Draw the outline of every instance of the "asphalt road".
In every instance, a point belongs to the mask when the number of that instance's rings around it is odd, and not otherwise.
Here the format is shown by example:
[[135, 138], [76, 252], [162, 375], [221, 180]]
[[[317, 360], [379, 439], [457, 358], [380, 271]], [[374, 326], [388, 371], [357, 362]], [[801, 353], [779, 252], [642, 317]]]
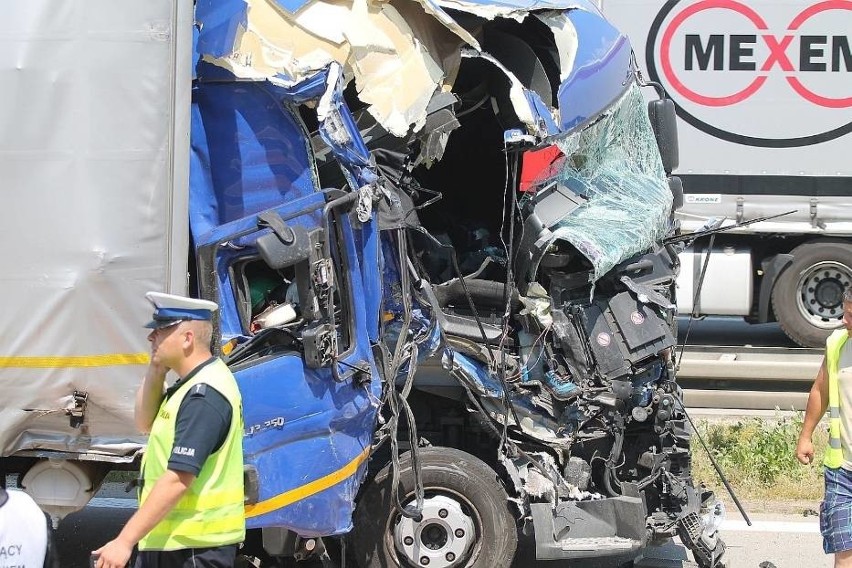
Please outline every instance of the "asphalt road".
[[[824, 555], [817, 517], [785, 516], [754, 516], [752, 527], [747, 527], [738, 515], [734, 515], [723, 525], [722, 529], [728, 549], [729, 566], [735, 568], [757, 568], [761, 566], [765, 568], [798, 568], [807, 566], [809, 568], [831, 568], [833, 564], [832, 556]], [[772, 564], [761, 564], [765, 562]]]
[[[753, 515], [753, 527], [747, 527], [738, 514], [729, 512], [728, 517], [722, 527], [722, 534], [728, 546], [728, 568], [802, 568], [831, 568], [831, 558], [822, 553], [818, 522], [815, 517], [772, 515]], [[87, 568], [89, 551], [114, 537], [135, 509], [135, 501], [127, 498], [112, 487], [102, 491], [86, 509], [69, 516], [61, 522], [57, 534], [62, 568]], [[637, 568], [697, 568], [689, 552], [676, 540], [661, 546], [649, 548], [644, 557], [637, 562]], [[533, 551], [528, 546], [521, 548], [513, 568], [614, 568], [613, 564], [602, 562], [569, 563], [565, 562], [535, 562]], [[298, 565], [305, 568], [319, 568], [319, 563]]]

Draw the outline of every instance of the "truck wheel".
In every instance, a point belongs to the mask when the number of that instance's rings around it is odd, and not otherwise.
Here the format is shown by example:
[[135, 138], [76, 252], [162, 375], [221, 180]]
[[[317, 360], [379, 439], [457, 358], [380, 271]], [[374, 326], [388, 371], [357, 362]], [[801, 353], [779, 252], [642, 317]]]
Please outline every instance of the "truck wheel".
[[852, 282], [852, 246], [848, 243], [837, 241], [802, 244], [791, 252], [795, 259], [779, 276], [772, 293], [772, 303], [773, 309], [783, 331], [795, 342], [805, 347], [822, 347], [831, 331], [841, 326], [843, 311], [842, 298], [843, 292]]
[[[517, 527], [507, 507], [508, 497], [495, 472], [482, 461], [464, 452], [451, 448], [430, 447], [418, 449], [425, 496], [422, 518], [419, 522], [400, 515], [394, 508], [391, 489], [392, 481], [390, 465], [383, 468], [369, 484], [356, 507], [353, 536], [356, 559], [361, 568], [417, 567], [440, 568], [507, 568], [511, 565], [517, 546]], [[408, 452], [401, 459], [399, 494], [403, 506], [414, 504], [414, 477]]]

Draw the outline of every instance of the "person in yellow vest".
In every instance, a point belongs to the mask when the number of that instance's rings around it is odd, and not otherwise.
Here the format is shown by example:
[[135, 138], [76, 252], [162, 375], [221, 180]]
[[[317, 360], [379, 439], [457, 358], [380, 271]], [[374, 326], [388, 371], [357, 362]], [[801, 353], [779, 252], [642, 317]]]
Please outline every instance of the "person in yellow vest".
[[[132, 516], [116, 538], [94, 552], [96, 568], [125, 568], [135, 546], [139, 544], [135, 568], [233, 567], [238, 546], [245, 536], [242, 435], [243, 431], [241, 397], [233, 375], [224, 363], [211, 353], [212, 317], [217, 305], [213, 302], [154, 292], [145, 295], [155, 308], [153, 319], [146, 327], [150, 328], [151, 361], [136, 397], [135, 416], [137, 428], [149, 434], [148, 445], [142, 460], [138, 511]], [[166, 383], [166, 374], [170, 369], [180, 377], [170, 388]]]
[[843, 295], [843, 328], [834, 331], [827, 340], [824, 360], [809, 394], [803, 425], [796, 448], [796, 457], [803, 464], [810, 464], [814, 456], [812, 433], [825, 413], [829, 409], [829, 441], [824, 460], [825, 496], [820, 509], [820, 525], [825, 553], [835, 555], [834, 568], [852, 568], [852, 341], [846, 341], [852, 334], [852, 288], [847, 288]]

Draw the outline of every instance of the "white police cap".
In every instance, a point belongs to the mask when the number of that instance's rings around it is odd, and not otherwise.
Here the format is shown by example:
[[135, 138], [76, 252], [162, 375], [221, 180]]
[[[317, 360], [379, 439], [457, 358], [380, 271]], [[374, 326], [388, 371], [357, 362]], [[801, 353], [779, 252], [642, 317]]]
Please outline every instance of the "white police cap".
[[151, 291], [146, 293], [146, 297], [152, 304], [154, 308], [153, 319], [145, 325], [146, 328], [155, 329], [170, 326], [180, 321], [191, 320], [211, 320], [214, 311], [218, 309], [218, 305], [211, 301]]

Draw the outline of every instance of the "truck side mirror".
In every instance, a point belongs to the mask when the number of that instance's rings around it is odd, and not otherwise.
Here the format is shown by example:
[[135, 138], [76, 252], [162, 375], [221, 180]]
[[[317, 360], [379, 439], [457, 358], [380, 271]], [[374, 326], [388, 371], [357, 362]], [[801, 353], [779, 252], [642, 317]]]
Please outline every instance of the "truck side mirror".
[[306, 229], [298, 225], [285, 225], [278, 215], [267, 212], [259, 217], [259, 226], [268, 226], [274, 231], [257, 239], [256, 244], [259, 254], [266, 264], [274, 269], [279, 269], [294, 265], [299, 262], [309, 258], [311, 251], [311, 239]]
[[652, 128], [654, 132], [665, 172], [668, 176], [679, 166], [679, 155], [675, 107], [672, 99], [659, 99], [648, 102], [648, 113]]
[[682, 208], [684, 203], [684, 193], [682, 180], [677, 176], [669, 176], [669, 186], [673, 196], [673, 200], [672, 211], [676, 211]]
[[255, 244], [262, 259], [270, 268], [279, 269], [291, 266], [295, 267], [296, 284], [298, 293], [301, 316], [307, 321], [317, 320], [316, 294], [313, 283], [312, 268], [318, 259], [318, 254], [321, 250], [322, 230], [316, 229], [309, 232], [302, 226], [279, 223], [280, 217], [267, 217], [261, 220], [274, 231], [258, 238]]

